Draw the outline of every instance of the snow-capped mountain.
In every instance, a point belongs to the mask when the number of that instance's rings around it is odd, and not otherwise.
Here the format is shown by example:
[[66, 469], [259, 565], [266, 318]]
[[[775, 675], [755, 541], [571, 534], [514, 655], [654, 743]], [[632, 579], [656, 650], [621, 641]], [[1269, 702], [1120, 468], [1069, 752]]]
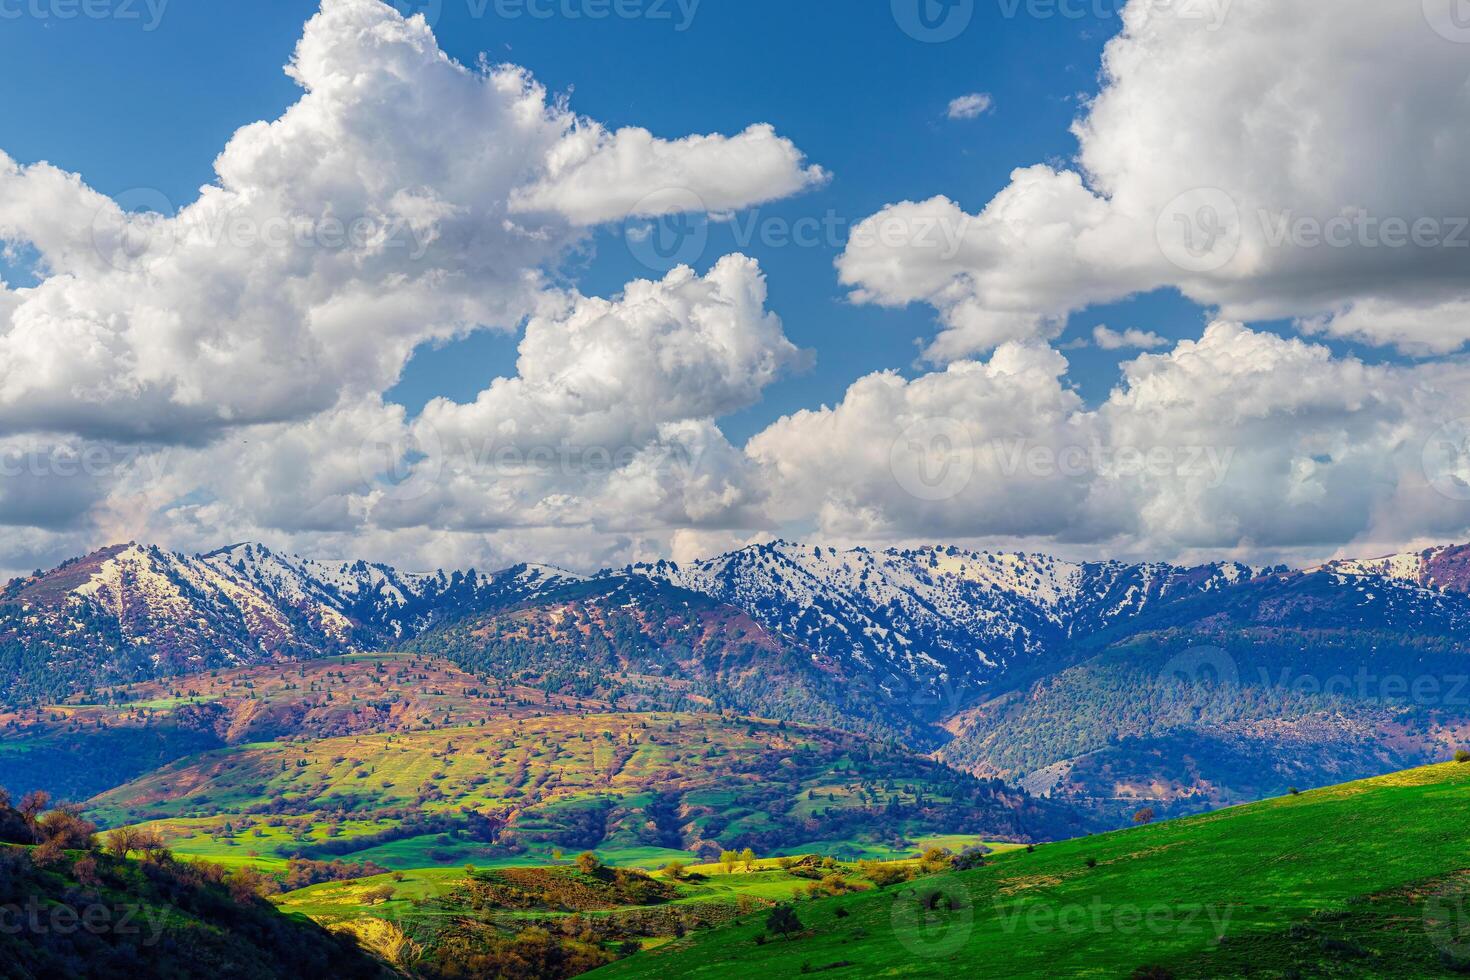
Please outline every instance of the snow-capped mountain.
[[483, 576], [473, 571], [408, 574], [385, 565], [356, 561], [318, 561], [275, 552], [258, 544], [242, 544], [201, 556], [187, 556], [151, 546], [132, 543], [108, 547], [41, 574], [13, 581], [0, 592], [0, 700], [7, 701], [130, 680], [280, 659], [389, 646], [417, 633], [436, 620], [524, 599], [577, 580], [573, 574], [545, 566], [520, 565]]
[[1345, 559], [1328, 563], [1319, 569], [1353, 576], [1376, 576], [1410, 583], [1429, 589], [1470, 593], [1470, 545], [1452, 545], [1370, 559]]
[[867, 677], [892, 696], [909, 695], [941, 710], [1007, 669], [1037, 659], [1074, 636], [1137, 615], [1152, 604], [1178, 595], [1222, 589], [1252, 576], [1251, 568], [1231, 562], [1188, 569], [1165, 564], [1073, 563], [1038, 554], [976, 552], [947, 547], [875, 551], [859, 548], [845, 551], [777, 540], [685, 566], [665, 561], [633, 566], [626, 570], [706, 594], [745, 610], [768, 629], [778, 631]]
[[278, 605], [298, 609], [321, 621], [322, 632], [357, 646], [374, 647], [413, 635], [453, 610], [478, 608], [520, 600], [581, 579], [579, 575], [547, 565], [521, 564], [483, 576], [472, 570], [461, 572], [406, 573], [384, 564], [355, 561], [324, 561], [275, 552], [258, 544], [246, 543], [203, 555], [197, 561], [222, 575], [251, 584]]
[[[940, 546], [912, 549], [844, 550], [779, 541], [688, 564], [656, 561], [605, 574], [637, 575], [696, 592], [749, 614], [763, 629], [805, 651], [817, 667], [884, 700], [909, 704], [914, 716], [932, 723], [997, 690], [1063, 668], [1082, 640], [1180, 600], [1219, 594], [1223, 603], [1258, 574], [1233, 561], [1188, 568], [1162, 563], [1070, 562], [1039, 554], [985, 552]], [[258, 544], [241, 544], [192, 557], [141, 544], [108, 547], [0, 589], [0, 701], [56, 696], [84, 687], [268, 660], [394, 647], [439, 624], [548, 595], [581, 578], [550, 566], [525, 564], [488, 574], [466, 571], [412, 573], [365, 561], [329, 561], [279, 553]], [[1314, 572], [1394, 585], [1395, 603], [1412, 605], [1449, 592], [1470, 592], [1470, 545], [1383, 558], [1329, 563]]]

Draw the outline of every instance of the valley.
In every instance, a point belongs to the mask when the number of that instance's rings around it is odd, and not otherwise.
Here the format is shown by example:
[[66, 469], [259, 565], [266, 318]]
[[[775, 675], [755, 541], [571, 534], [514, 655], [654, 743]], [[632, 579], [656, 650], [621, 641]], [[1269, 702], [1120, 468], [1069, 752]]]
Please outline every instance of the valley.
[[[1434, 798], [1453, 808], [1464, 769], [1424, 768], [1470, 745], [1470, 691], [1462, 691], [1470, 611], [1457, 549], [1304, 570], [1097, 565], [939, 549], [841, 553], [777, 542], [689, 569], [666, 563], [581, 577], [540, 566], [414, 576], [361, 562], [313, 562], [246, 545], [191, 559], [140, 546], [107, 551], [6, 587], [12, 683], [0, 705], [0, 783], [16, 798], [41, 790], [102, 830], [151, 844], [142, 858], [210, 869], [219, 884], [350, 937], [386, 968], [428, 978], [507, 969], [556, 978], [593, 970], [721, 975], [727, 955], [771, 961], [775, 974], [850, 963], [926, 976], [952, 954], [920, 954], [964, 907], [967, 963], [984, 935], [1014, 940], [1016, 915], [1054, 906], [1139, 905], [1120, 871], [1168, 854], [1161, 894], [1197, 872], [1184, 852], [1230, 850], [1215, 821], [1264, 844], [1342, 823], [1343, 791], [1316, 788], [1408, 769], [1364, 784], [1363, 828]], [[1168, 936], [1148, 948], [1173, 976], [1241, 968], [1234, 943], [1309, 962], [1299, 938], [1372, 956], [1402, 939], [1379, 920], [1317, 919], [1315, 907], [1210, 894], [1244, 939]], [[1431, 840], [1418, 862], [1341, 886], [1343, 900], [1412, 904], [1412, 874], [1452, 883], [1461, 865]], [[868, 922], [926, 897], [916, 909], [922, 941]], [[1046, 937], [1030, 942], [1037, 974], [1058, 959], [1085, 973]], [[800, 934], [768, 935], [766, 919], [795, 900]], [[1146, 966], [1120, 945], [1101, 972]], [[1029, 975], [1013, 954], [1005, 975]], [[56, 667], [52, 682], [24, 679]]]

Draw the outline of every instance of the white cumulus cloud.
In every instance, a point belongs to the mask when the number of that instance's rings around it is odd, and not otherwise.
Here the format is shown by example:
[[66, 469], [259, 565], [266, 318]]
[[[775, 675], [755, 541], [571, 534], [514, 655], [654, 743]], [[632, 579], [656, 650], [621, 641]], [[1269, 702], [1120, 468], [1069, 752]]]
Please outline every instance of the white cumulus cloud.
[[[1220, 19], [1185, 16], [1185, 5], [1133, 0], [1123, 10], [1123, 32], [1105, 46], [1101, 90], [1072, 128], [1080, 146], [1074, 168], [1039, 165], [1018, 169], [1007, 187], [974, 215], [947, 198], [893, 204], [858, 227], [837, 268], [856, 301], [895, 305], [923, 302], [937, 309], [942, 328], [926, 355], [941, 362], [983, 352], [1011, 340], [1054, 337], [1068, 312], [1141, 292], [1170, 286], [1234, 319], [1303, 318], [1353, 339], [1419, 352], [1457, 350], [1470, 336], [1470, 323], [1459, 313], [1470, 292], [1470, 186], [1461, 178], [1470, 157], [1470, 66], [1463, 49], [1432, 29], [1418, 3], [1239, 0]], [[937, 248], [927, 229], [933, 220], [960, 231], [957, 247]], [[884, 224], [909, 234], [877, 235]], [[1418, 327], [1404, 321], [1428, 310]]]

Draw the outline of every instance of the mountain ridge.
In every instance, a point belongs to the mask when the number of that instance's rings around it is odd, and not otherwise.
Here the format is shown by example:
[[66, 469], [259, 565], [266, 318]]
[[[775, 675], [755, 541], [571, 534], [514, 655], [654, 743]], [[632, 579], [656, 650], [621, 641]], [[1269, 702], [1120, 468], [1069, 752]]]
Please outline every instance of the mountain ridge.
[[194, 557], [132, 542], [103, 548], [37, 575], [14, 579], [0, 591], [0, 690], [7, 700], [60, 696], [83, 688], [199, 671], [379, 648], [421, 631], [436, 619], [519, 599], [578, 579], [548, 566], [518, 565], [482, 575], [474, 571], [403, 573], [386, 565], [357, 561], [331, 562], [283, 555], [261, 545], [242, 544]]

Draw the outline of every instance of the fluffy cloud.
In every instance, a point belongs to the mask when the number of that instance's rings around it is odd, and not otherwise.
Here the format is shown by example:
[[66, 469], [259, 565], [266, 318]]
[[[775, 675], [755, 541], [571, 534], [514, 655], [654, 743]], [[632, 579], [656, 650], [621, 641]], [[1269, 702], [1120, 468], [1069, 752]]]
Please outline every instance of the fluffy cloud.
[[1470, 299], [1420, 305], [1411, 300], [1397, 301], [1369, 299], [1349, 303], [1330, 314], [1302, 319], [1298, 324], [1307, 334], [1322, 334], [1373, 344], [1391, 344], [1406, 353], [1418, 356], [1429, 356], [1449, 353], [1461, 347], [1470, 336]]
[[656, 217], [689, 209], [692, 201], [702, 211], [727, 212], [798, 193], [829, 178], [819, 166], [807, 166], [802, 155], [789, 140], [779, 138], [769, 125], [754, 125], [735, 137], [693, 136], [671, 142], [659, 140], [643, 129], [627, 128], [611, 133], [592, 123], [569, 133], [551, 155], [547, 174], [536, 185], [517, 189], [511, 200], [512, 212], [553, 212], [583, 226], [631, 217]]
[[1065, 360], [1045, 347], [1005, 343], [986, 362], [962, 361], [909, 382], [892, 374], [874, 374], [855, 383], [836, 407], [788, 416], [751, 441], [749, 452], [770, 474], [776, 508], [786, 517], [813, 516], [822, 532], [835, 537], [1039, 539], [1155, 555], [1232, 550], [1254, 555], [1329, 549], [1349, 541], [1374, 538], [1386, 519], [1409, 509], [1418, 534], [1453, 533], [1465, 525], [1464, 499], [1429, 453], [1436, 434], [1470, 412], [1470, 365], [1371, 366], [1353, 358], [1334, 358], [1327, 348], [1217, 321], [1196, 341], [1184, 341], [1169, 353], [1142, 355], [1124, 366], [1123, 382], [1097, 410], [1087, 410], [1064, 382]]
[[1086, 496], [1087, 484], [1028, 472], [1002, 450], [1023, 439], [1040, 439], [1046, 445], [1087, 444], [1088, 432], [1081, 399], [1060, 380], [1068, 365], [1059, 353], [1041, 345], [1004, 344], [987, 362], [956, 362], [943, 371], [910, 381], [886, 371], [856, 381], [836, 407], [800, 412], [782, 419], [751, 440], [746, 450], [762, 468], [773, 492], [772, 512], [781, 520], [815, 519], [823, 534], [852, 538], [907, 536], [1045, 535], [1070, 523]]
[[535, 558], [596, 566], [654, 554], [681, 529], [717, 530], [761, 525], [765, 491], [742, 452], [729, 444], [713, 419], [753, 403], [774, 379], [802, 367], [808, 357], [786, 339], [779, 319], [766, 309], [766, 284], [754, 260], [728, 255], [702, 277], [682, 266], [658, 281], [637, 281], [612, 300], [549, 292], [524, 332], [515, 376], [496, 379], [473, 402], [432, 401], [416, 419], [375, 395], [340, 404], [307, 420], [254, 427], [236, 439], [168, 450], [167, 466], [134, 467], [115, 482], [106, 504], [114, 535], [205, 548], [222, 539], [283, 540], [298, 548], [345, 547], [340, 553], [406, 561], [390, 553], [460, 555], [482, 565], [512, 556], [512, 542], [536, 542]]
[[[1417, 352], [1453, 350], [1470, 337], [1463, 311], [1470, 260], [1470, 189], [1460, 177], [1470, 156], [1470, 68], [1462, 49], [1431, 28], [1418, 4], [1284, 2], [1231, 4], [1222, 19], [1189, 16], [1188, 5], [1131, 0], [1123, 12], [1124, 31], [1106, 46], [1101, 90], [1073, 128], [1080, 145], [1075, 171], [1038, 166], [1016, 170], [1010, 185], [974, 216], [946, 198], [894, 204], [856, 228], [838, 270], [856, 300], [891, 305], [926, 302], [938, 310], [944, 330], [926, 352], [937, 362], [968, 356], [1012, 340], [1054, 337], [1065, 314], [1092, 304], [1170, 285], [1236, 319], [1307, 317], [1342, 335]], [[938, 247], [933, 223], [958, 232], [955, 247]]]
[[[0, 238], [35, 248], [40, 284], [0, 290], [0, 510], [9, 540], [0, 561], [16, 571], [129, 537], [201, 551], [232, 539], [424, 567], [550, 560], [585, 569], [648, 558], [705, 553], [781, 531], [860, 541], [930, 538], [1059, 545], [1073, 551], [1318, 557], [1349, 542], [1400, 543], [1460, 535], [1470, 519], [1470, 365], [1450, 355], [1470, 336], [1470, 297], [1456, 216], [1470, 213], [1464, 180], [1470, 69], [1459, 50], [1397, 4], [1234, 3], [1223, 21], [1189, 22], [1168, 6], [1134, 0], [1106, 53], [1102, 91], [1079, 122], [1076, 167], [1026, 166], [976, 214], [946, 197], [894, 204], [856, 226], [837, 270], [857, 302], [933, 305], [944, 327], [926, 353], [945, 367], [911, 379], [890, 371], [858, 379], [836, 405], [791, 414], [736, 448], [718, 425], [807, 362], [769, 309], [762, 271], [742, 255], [593, 298], [548, 277], [599, 223], [693, 209], [723, 212], [798, 192], [827, 178], [769, 126], [668, 140], [578, 117], [517, 68], [470, 70], [445, 57], [426, 28], [374, 0], [328, 0], [307, 27], [289, 70], [305, 92], [279, 119], [241, 128], [216, 160], [217, 180], [178, 211], [147, 191], [110, 200], [55, 167], [0, 158]], [[1146, 331], [1096, 329], [1098, 347], [1138, 350], [1102, 404], [1084, 404], [1051, 341], [1076, 309], [1165, 286], [1224, 311], [1199, 337], [1172, 347]], [[383, 399], [415, 348], [475, 331], [523, 325], [516, 370], [466, 401], [433, 400], [417, 418]], [[1440, 361], [1381, 366], [1241, 324], [1290, 317], [1305, 334], [1395, 347]], [[961, 119], [985, 111], [969, 96], [950, 108]]]
[[1167, 340], [1158, 334], [1133, 328], [1118, 331], [1100, 323], [1093, 329], [1093, 340], [1097, 347], [1104, 350], [1137, 349], [1154, 349], [1167, 345]]
[[588, 525], [631, 531], [653, 527], [739, 526], [757, 520], [758, 492], [748, 481], [743, 458], [725, 439], [712, 420], [754, 403], [771, 381], [806, 364], [807, 356], [787, 341], [778, 318], [765, 309], [766, 285], [755, 261], [738, 255], [724, 257], [703, 278], [680, 266], [660, 281], [636, 281], [612, 301], [569, 294], [553, 301], [527, 325], [514, 377], [498, 379], [470, 403], [432, 401], [409, 429], [415, 445], [429, 447], [422, 465], [436, 474], [432, 491], [412, 496], [388, 493], [376, 513], [392, 523], [466, 527], [526, 524], [565, 526]]
[[555, 102], [523, 71], [512, 66], [473, 72], [444, 56], [422, 19], [406, 20], [379, 0], [326, 0], [306, 27], [288, 71], [305, 92], [280, 118], [240, 128], [215, 162], [217, 180], [175, 214], [156, 192], [125, 195], [120, 205], [45, 163], [25, 167], [0, 154], [0, 238], [35, 246], [43, 279], [36, 288], [0, 291], [0, 431], [62, 430], [93, 437], [200, 443], [234, 427], [298, 419], [387, 389], [417, 346], [484, 327], [511, 329], [542, 304], [543, 273], [584, 236], [581, 226], [640, 213], [638, 202], [663, 181], [676, 182], [723, 211], [795, 192], [823, 176], [765, 125], [738, 134], [663, 141], [639, 129], [610, 133]]
[[[551, 286], [547, 274], [601, 222], [700, 207], [726, 212], [794, 193], [827, 178], [769, 126], [664, 141], [638, 128], [610, 131], [554, 100], [519, 67], [468, 69], [445, 56], [421, 19], [405, 19], [379, 0], [327, 0], [307, 25], [287, 71], [304, 92], [279, 118], [237, 130], [215, 162], [217, 179], [181, 208], [144, 189], [110, 199], [47, 163], [23, 166], [0, 153], [0, 239], [38, 257], [36, 287], [0, 290], [0, 525], [22, 528], [4, 562], [14, 569], [63, 557], [105, 539], [155, 540], [179, 548], [211, 548], [224, 539], [257, 538], [304, 549], [416, 563], [520, 561], [529, 553], [584, 566], [653, 553], [678, 529], [748, 522], [760, 496], [713, 419], [752, 403], [773, 379], [805, 363], [765, 305], [765, 283], [754, 261], [732, 256], [702, 276], [684, 268], [607, 301]], [[382, 398], [416, 348], [480, 329], [515, 329], [526, 322], [517, 376], [495, 380], [468, 405], [437, 401], [417, 420]]]
[[993, 97], [986, 93], [971, 93], [951, 100], [947, 109], [947, 117], [952, 120], [968, 120], [977, 118], [990, 110], [993, 105]]
[[807, 358], [785, 338], [779, 318], [766, 310], [766, 284], [755, 261], [738, 255], [724, 257], [702, 278], [687, 267], [678, 267], [661, 280], [629, 283], [623, 295], [609, 300], [572, 293], [546, 298], [542, 311], [528, 322], [519, 350], [516, 377], [498, 379], [468, 405], [439, 399], [426, 406], [421, 420], [449, 442], [487, 441], [492, 448], [563, 445], [618, 448], [643, 446], [664, 422], [721, 416], [755, 403], [763, 389], [784, 372], [803, 366]]

